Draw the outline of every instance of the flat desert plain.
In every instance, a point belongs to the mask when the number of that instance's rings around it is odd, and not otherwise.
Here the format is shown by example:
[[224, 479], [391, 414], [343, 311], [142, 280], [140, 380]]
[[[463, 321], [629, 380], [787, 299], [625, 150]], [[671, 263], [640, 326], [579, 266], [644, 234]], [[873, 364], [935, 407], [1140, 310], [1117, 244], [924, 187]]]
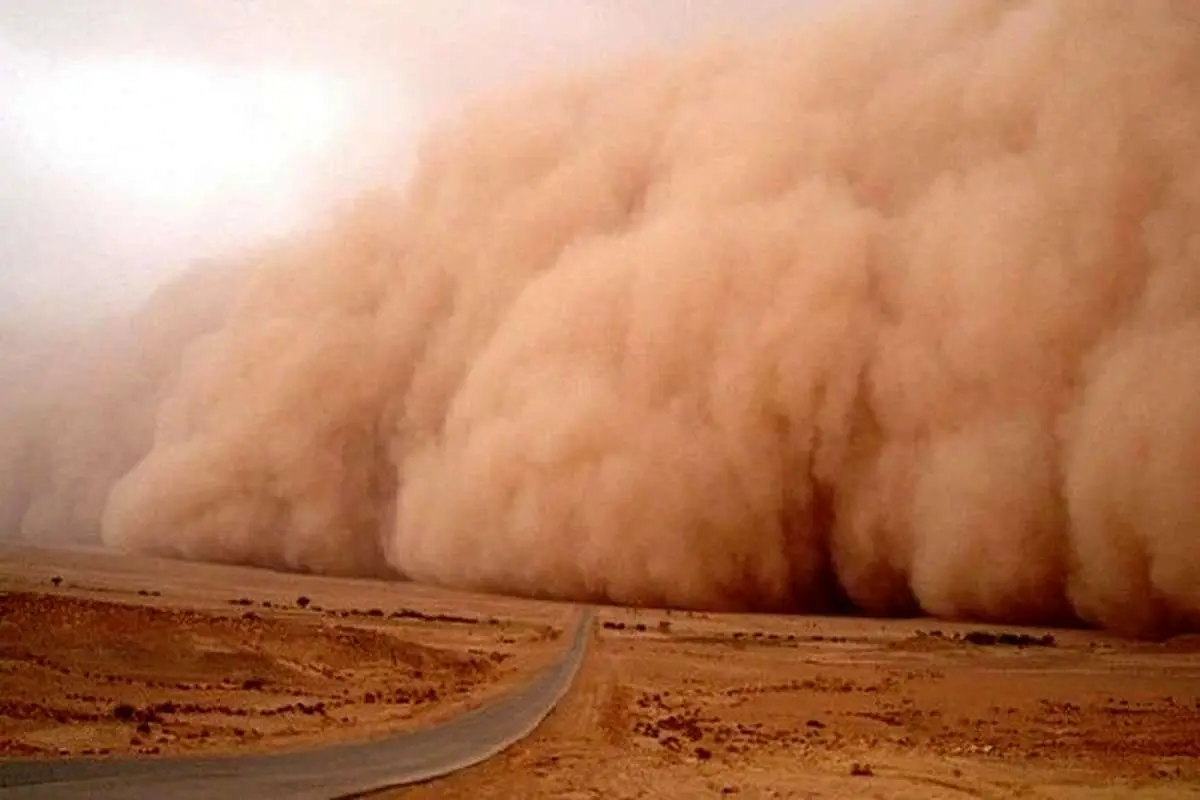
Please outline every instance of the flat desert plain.
[[[782, 798], [1053, 798], [1200, 797], [1200, 637], [1180, 637], [1161, 643], [1132, 642], [1096, 632], [906, 620], [730, 615], [604, 608], [599, 611], [583, 669], [563, 704], [530, 738], [480, 766], [432, 783], [380, 793], [380, 797], [572, 798], [695, 797]], [[404, 730], [445, 719], [516, 685], [562, 653], [574, 614], [570, 606], [450, 592], [396, 582], [325, 578], [119, 555], [100, 550], [56, 550], [0, 545], [0, 757], [234, 752], [307, 746]]]
[[538, 731], [494, 760], [428, 785], [384, 793], [384, 797], [563, 798], [1160, 798], [1200, 796], [1200, 639], [1183, 637], [1160, 644], [1136, 643], [1093, 632], [951, 624], [933, 620], [880, 621], [849, 618], [773, 617], [607, 610], [600, 612], [591, 648], [574, 691]]
[[334, 579], [121, 555], [101, 550], [55, 550], [0, 544], [0, 758], [214, 753], [302, 747], [350, 739], [366, 739], [435, 722], [466, 710], [519, 683], [557, 658], [568, 642], [561, 635], [575, 618], [569, 606], [454, 593], [396, 582]]

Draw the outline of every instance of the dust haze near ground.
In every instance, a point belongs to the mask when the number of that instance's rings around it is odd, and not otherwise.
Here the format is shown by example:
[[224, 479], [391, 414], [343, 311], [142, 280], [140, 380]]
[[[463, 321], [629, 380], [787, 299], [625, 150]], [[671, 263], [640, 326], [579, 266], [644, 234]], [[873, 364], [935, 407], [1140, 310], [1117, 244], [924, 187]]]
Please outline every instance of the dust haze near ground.
[[[407, 193], [375, 192], [305, 239], [252, 258], [237, 289], [203, 310], [179, 359], [155, 371], [138, 364], [103, 388], [118, 396], [137, 380], [154, 384], [127, 403], [90, 388], [62, 409], [27, 402], [23, 451], [5, 456], [4, 521], [30, 538], [43, 535], [38, 509], [102, 511], [103, 540], [110, 545], [189, 558], [339, 574], [396, 574], [427, 582], [531, 595], [713, 609], [812, 611], [849, 604], [872, 615], [913, 613], [1012, 622], [1084, 621], [1136, 636], [1200, 629], [1200, 258], [1200, 14], [1182, 0], [856, 3], [770, 39], [652, 58], [495, 97], [444, 123], [427, 137]], [[96, 436], [107, 450], [151, 447], [103, 498], [114, 470], [92, 470]]]

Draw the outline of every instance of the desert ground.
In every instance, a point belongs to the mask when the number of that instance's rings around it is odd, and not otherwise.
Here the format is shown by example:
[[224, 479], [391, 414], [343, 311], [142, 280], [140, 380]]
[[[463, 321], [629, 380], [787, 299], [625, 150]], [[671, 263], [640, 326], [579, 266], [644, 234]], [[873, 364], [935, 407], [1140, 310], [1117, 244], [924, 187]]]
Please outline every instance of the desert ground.
[[[1180, 637], [1161, 643], [1132, 642], [1092, 631], [1031, 629], [934, 621], [732, 615], [601, 608], [578, 682], [557, 711], [530, 738], [484, 764], [436, 782], [383, 793], [379, 797], [596, 797], [896, 798], [959, 797], [1092, 798], [1200, 796], [1200, 637]], [[183, 752], [246, 752], [371, 737], [436, 722], [503, 692], [557, 657], [574, 614], [568, 605], [446, 592], [410, 584], [288, 575], [244, 568], [190, 564], [80, 549], [67, 551], [0, 545], [0, 757], [155, 755]]]
[[533, 736], [491, 761], [438, 782], [383, 794], [391, 798], [475, 797], [616, 798], [654, 797], [823, 798], [1099, 798], [1200, 796], [1200, 639], [1183, 637], [1159, 644], [1129, 642], [1093, 632], [953, 624], [930, 620], [878, 621], [848, 618], [796, 618], [609, 610], [599, 614], [593, 643], [574, 692]]
[[400, 583], [285, 575], [254, 569], [185, 563], [85, 550], [64, 551], [0, 545], [0, 758], [243, 752], [368, 738], [431, 723], [479, 704], [553, 661], [563, 649], [562, 632], [573, 618], [569, 606], [452, 593]]

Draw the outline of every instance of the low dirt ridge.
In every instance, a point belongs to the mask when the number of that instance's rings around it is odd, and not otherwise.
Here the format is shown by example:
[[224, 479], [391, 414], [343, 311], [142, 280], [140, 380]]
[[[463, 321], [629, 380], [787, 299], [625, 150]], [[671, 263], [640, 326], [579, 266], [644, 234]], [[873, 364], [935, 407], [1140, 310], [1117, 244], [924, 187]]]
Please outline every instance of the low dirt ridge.
[[[410, 608], [328, 609], [301, 595], [289, 608], [277, 601], [239, 597], [227, 601], [230, 612], [152, 605], [145, 599], [162, 597], [161, 590], [138, 590], [136, 603], [67, 595], [78, 588], [54, 575], [46, 592], [14, 591], [0, 593], [0, 757], [155, 755], [176, 752], [216, 752], [320, 743], [346, 738], [361, 738], [400, 729], [459, 711], [528, 671], [524, 650], [558, 639], [562, 631], [550, 625], [418, 611]], [[439, 647], [417, 642], [439, 639], [429, 628], [449, 625], [480, 627], [479, 636]]]

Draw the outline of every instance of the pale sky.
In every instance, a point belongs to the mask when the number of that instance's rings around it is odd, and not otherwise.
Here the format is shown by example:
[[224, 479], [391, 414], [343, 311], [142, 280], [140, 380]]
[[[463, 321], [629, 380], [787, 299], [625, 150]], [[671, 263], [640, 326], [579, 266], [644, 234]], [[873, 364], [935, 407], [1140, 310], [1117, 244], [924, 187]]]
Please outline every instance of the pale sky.
[[442, 0], [9, 0], [0, 0], [0, 333], [29, 323], [122, 310], [191, 262], [288, 230], [329, 199], [386, 171], [399, 177], [422, 126], [439, 110], [477, 92], [558, 68], [576, 67], [653, 47], [769, 25], [803, 13], [823, 0]]

